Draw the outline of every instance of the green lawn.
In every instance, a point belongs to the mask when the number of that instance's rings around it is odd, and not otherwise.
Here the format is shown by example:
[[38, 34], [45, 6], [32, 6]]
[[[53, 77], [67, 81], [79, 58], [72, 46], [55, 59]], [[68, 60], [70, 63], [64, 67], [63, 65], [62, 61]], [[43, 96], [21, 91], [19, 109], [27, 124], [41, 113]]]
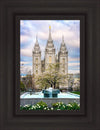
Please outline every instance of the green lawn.
[[74, 92], [70, 92], [72, 93], [80, 95], [80, 91], [72, 91]]

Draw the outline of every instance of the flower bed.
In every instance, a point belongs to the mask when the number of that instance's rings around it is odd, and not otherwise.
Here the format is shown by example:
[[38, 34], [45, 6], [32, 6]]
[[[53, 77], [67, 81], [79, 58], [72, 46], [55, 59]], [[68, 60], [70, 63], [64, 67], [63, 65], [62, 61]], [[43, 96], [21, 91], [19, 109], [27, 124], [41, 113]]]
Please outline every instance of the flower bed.
[[38, 102], [38, 103], [34, 105], [30, 105], [20, 106], [20, 110], [80, 110], [80, 105], [75, 102], [71, 103], [68, 103], [67, 105], [62, 102], [53, 103], [52, 106], [53, 107], [48, 107], [46, 103], [42, 101]]

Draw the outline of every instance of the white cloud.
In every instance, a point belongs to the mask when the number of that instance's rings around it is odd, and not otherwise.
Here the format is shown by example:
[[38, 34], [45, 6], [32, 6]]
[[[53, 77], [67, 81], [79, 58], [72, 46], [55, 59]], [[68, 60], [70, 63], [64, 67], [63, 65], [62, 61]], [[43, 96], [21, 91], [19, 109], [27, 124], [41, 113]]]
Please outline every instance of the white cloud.
[[[30, 44], [32, 45], [26, 48], [21, 49], [20, 51], [22, 56], [32, 57], [32, 52], [34, 45], [35, 44]], [[41, 53], [42, 59], [44, 56], [45, 50], [45, 46], [44, 45], [40, 45]]]
[[74, 39], [72, 38], [68, 40], [67, 37], [65, 40], [66, 46], [70, 46], [71, 49], [71, 47], [75, 47], [79, 48], [80, 46], [80, 41], [78, 39]]
[[48, 34], [45, 32], [39, 32], [38, 34], [38, 38], [41, 40], [47, 40], [48, 38]]
[[80, 73], [80, 70], [68, 70], [68, 73], [77, 74], [75, 73]]
[[20, 65], [25, 65], [30, 63], [31, 62], [22, 61], [21, 60]]
[[[73, 21], [72, 20], [69, 20], [66, 22], [70, 23], [70, 26], [67, 25], [63, 23], [52, 20], [51, 21], [49, 20], [45, 21], [47, 20], [39, 20], [41, 21], [37, 20], [38, 21], [34, 20], [32, 21], [33, 20], [27, 21], [25, 24], [24, 22], [24, 26], [28, 28], [28, 30], [27, 32], [25, 27], [25, 31], [23, 28], [22, 32], [23, 30], [25, 34], [23, 35], [21, 35], [21, 42], [26, 42], [30, 41], [37, 36], [35, 35], [38, 34], [38, 38], [41, 40], [47, 40], [48, 38], [49, 29], [49, 25], [51, 25], [51, 27], [52, 37], [54, 41], [60, 41], [61, 43], [62, 35], [64, 35], [65, 43], [70, 46], [70, 45], [73, 46], [79, 46], [80, 42], [79, 44], [79, 29], [77, 32], [77, 28], [75, 29], [73, 29], [75, 25], [73, 23], [72, 25]], [[25, 32], [26, 30], [26, 34]], [[71, 22], [72, 21], [72, 23]]]
[[77, 63], [68, 63], [68, 69], [69, 67], [68, 72], [69, 73], [74, 73], [72, 74], [76, 73], [80, 73], [80, 63], [79, 62]]
[[68, 63], [69, 68], [70, 67], [79, 66], [81, 64], [79, 63]]
[[22, 66], [20, 69], [20, 73], [23, 74], [27, 74], [31, 71], [32, 73], [32, 66]]
[[[79, 24], [79, 20], [65, 20], [61, 21], [51, 20], [21, 20], [21, 28], [20, 41], [21, 45], [23, 45], [21, 49], [20, 48], [21, 53], [21, 57], [22, 56], [32, 57], [32, 50], [34, 46], [36, 39], [36, 35], [38, 35], [39, 43], [42, 53], [42, 60], [44, 56], [45, 46], [47, 42], [49, 33], [49, 25], [51, 25], [51, 30], [52, 38], [54, 42], [55, 45], [60, 46], [60, 45], [62, 41], [62, 35], [64, 35], [64, 40], [68, 49], [71, 52], [67, 53], [69, 54], [68, 61], [77, 61], [79, 62], [80, 60], [77, 55], [77, 58], [73, 58], [72, 54], [73, 56], [76, 52], [78, 50], [73, 48], [80, 48], [80, 35], [79, 28], [80, 30]], [[68, 66], [72, 67], [79, 66], [81, 65], [78, 63], [68, 63]], [[32, 68], [32, 66], [27, 66], [26, 69], [24, 68], [23, 72], [25, 73], [28, 70]], [[72, 72], [75, 73], [80, 70], [68, 70]], [[25, 66], [28, 64], [25, 63], [23, 64], [26, 64]]]
[[21, 55], [25, 56], [32, 57], [32, 49], [28, 48], [24, 48], [26, 49], [21, 49]]
[[72, 57], [68, 57], [68, 61], [75, 61], [79, 62], [80, 60], [80, 58], [78, 57], [74, 58]]
[[24, 21], [22, 19], [20, 22], [21, 26], [24, 26]]
[[20, 38], [20, 43], [23, 44], [27, 44], [27, 42], [31, 42], [32, 41], [32, 37], [27, 35], [21, 35]]

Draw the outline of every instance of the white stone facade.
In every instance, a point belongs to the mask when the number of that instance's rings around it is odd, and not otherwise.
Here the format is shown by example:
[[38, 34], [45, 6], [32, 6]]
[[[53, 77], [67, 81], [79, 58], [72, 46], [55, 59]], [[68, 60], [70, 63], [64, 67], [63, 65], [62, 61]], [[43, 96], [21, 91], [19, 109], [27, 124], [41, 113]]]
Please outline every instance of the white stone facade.
[[41, 52], [39, 44], [37, 39], [36, 37], [36, 41], [33, 52], [32, 53], [33, 62], [32, 60], [33, 63], [31, 64], [33, 64], [32, 69], [33, 69], [33, 73], [34, 75], [41, 74]]
[[[64, 42], [64, 37], [62, 37], [62, 41], [59, 52], [57, 53], [59, 54], [55, 54], [55, 50], [53, 42], [51, 35], [51, 27], [49, 27], [49, 38], [48, 38], [45, 50], [45, 53], [44, 60], [41, 61], [41, 50], [37, 39], [36, 37], [36, 42], [34, 48], [32, 52], [33, 64], [33, 68], [32, 66], [33, 72], [34, 75], [38, 75], [46, 71], [47, 68], [49, 64], [60, 63], [60, 65], [59, 72], [61, 73], [68, 74], [68, 52], [66, 46]], [[68, 87], [68, 82], [66, 78], [66, 85], [64, 86], [63, 87]], [[62, 86], [60, 84], [60, 87], [62, 87]]]

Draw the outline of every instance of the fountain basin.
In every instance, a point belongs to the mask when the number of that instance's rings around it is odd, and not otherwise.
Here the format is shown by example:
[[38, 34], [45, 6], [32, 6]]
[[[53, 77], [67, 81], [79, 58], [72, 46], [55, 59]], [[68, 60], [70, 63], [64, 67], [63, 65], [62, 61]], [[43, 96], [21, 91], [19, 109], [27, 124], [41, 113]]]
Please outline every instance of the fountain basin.
[[74, 94], [69, 92], [65, 93], [60, 92], [59, 94], [58, 92], [58, 97], [44, 97], [44, 94], [41, 92], [36, 92], [31, 95], [29, 94], [31, 93], [27, 92], [23, 94], [20, 96], [20, 105], [24, 106], [24, 105], [28, 104], [32, 105], [37, 103], [38, 102], [42, 101], [46, 103], [47, 103], [48, 106], [51, 107], [52, 103], [61, 102], [65, 102], [63, 103], [68, 104], [70, 102], [77, 102], [79, 105], [80, 101], [80, 95]]
[[43, 90], [42, 93], [43, 93], [45, 98], [48, 97], [52, 97], [50, 98], [54, 97], [58, 97], [58, 93], [60, 93], [60, 90], [56, 89], [45, 89], [47, 90]]

